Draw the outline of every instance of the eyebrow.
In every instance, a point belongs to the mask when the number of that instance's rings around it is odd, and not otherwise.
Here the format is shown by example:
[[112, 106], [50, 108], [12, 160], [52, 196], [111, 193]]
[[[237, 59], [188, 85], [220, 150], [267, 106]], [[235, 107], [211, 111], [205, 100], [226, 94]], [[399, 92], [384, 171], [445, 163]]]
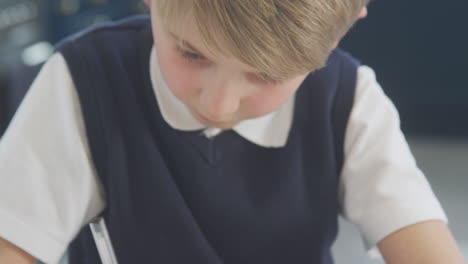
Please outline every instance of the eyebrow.
[[[198, 50], [186, 40], [182, 39], [172, 32], [168, 31], [169, 35], [173, 38], [178, 42], [182, 43], [183, 45], [187, 47], [194, 52], [203, 57], [207, 58], [203, 53]], [[280, 79], [276, 78], [273, 77], [266, 73], [260, 72], [248, 72], [246, 73], [258, 75], [263, 75], [268, 79], [270, 79], [276, 81], [280, 81]]]
[[173, 33], [172, 32], [168, 32], [171, 36], [173, 38], [177, 41], [181, 43], [185, 46], [187, 47], [194, 52], [195, 52], [204, 57], [207, 57], [197, 49], [187, 41], [182, 39]]

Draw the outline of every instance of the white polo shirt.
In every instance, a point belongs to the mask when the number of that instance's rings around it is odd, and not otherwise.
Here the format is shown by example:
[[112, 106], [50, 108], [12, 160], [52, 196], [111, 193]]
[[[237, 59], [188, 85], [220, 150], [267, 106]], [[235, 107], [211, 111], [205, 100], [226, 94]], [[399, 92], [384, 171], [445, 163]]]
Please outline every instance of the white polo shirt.
[[[55, 54], [48, 61], [31, 87], [0, 143], [0, 235], [46, 263], [57, 263], [69, 244], [84, 225], [101, 212], [106, 206], [102, 188], [92, 162], [78, 96], [65, 61], [61, 54]], [[400, 129], [399, 118], [394, 106], [382, 91], [371, 68], [361, 65], [358, 70], [356, 93], [354, 103], [346, 131], [344, 144], [345, 156], [338, 193], [342, 216], [357, 225], [368, 249], [374, 247], [378, 241], [401, 228], [423, 221], [436, 219], [447, 221], [445, 214], [426, 179], [417, 166]], [[282, 147], [286, 143], [292, 121], [294, 98], [291, 99], [277, 111], [266, 116], [241, 122], [232, 129], [252, 143], [266, 147]], [[152, 83], [163, 118], [173, 128], [181, 130], [197, 130], [205, 127], [192, 117], [186, 106], [175, 97], [162, 79], [155, 52], [152, 52], [150, 68]], [[205, 135], [214, 136], [221, 131], [215, 128], [206, 128]]]

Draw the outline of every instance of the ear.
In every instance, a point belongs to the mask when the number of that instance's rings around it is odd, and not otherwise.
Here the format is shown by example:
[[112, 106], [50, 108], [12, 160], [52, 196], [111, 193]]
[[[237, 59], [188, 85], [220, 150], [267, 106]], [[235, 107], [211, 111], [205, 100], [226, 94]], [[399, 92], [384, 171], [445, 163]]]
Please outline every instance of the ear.
[[[361, 19], [365, 18], [368, 14], [368, 12], [367, 7], [363, 7], [360, 12], [358, 16], [358, 20]], [[334, 47], [335, 49], [339, 44], [339, 43], [344, 36], [345, 35], [345, 33], [342, 37], [335, 42]]]
[[368, 13], [368, 11], [367, 7], [363, 7], [361, 11], [358, 16], [358, 19], [362, 19], [366, 17], [367, 17]]

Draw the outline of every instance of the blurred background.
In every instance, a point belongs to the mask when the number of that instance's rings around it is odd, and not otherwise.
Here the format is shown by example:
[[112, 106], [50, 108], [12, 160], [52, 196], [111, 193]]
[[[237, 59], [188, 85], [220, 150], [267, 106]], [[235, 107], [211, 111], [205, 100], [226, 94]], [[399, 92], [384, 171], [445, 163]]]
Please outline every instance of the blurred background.
[[79, 30], [94, 24], [119, 19], [133, 14], [144, 13], [146, 8], [142, 1], [136, 0], [0, 0], [0, 131], [4, 130], [13, 113], [41, 65], [53, 51], [53, 46], [63, 38]]
[[[379, 82], [400, 111], [402, 126], [420, 166], [427, 176], [447, 212], [452, 230], [464, 253], [468, 257], [468, 80], [468, 21], [465, 14], [468, 9], [468, 0], [456, 0], [438, 1], [376, 0], [369, 6], [369, 16], [354, 27], [340, 45], [365, 63], [375, 69]], [[0, 0], [0, 136], [41, 65], [53, 51], [53, 46], [64, 37], [93, 24], [122, 18], [134, 14], [148, 12], [141, 0]], [[360, 239], [357, 230], [342, 220], [340, 227], [340, 235], [334, 250], [337, 263], [383, 263], [382, 260], [369, 258], [364, 251], [362, 244], [355, 242]]]

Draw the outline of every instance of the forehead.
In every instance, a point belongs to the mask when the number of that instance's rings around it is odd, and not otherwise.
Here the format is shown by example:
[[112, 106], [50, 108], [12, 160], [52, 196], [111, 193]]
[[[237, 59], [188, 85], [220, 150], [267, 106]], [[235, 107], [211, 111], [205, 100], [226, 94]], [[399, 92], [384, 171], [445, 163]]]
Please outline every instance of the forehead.
[[[201, 34], [198, 28], [199, 23], [191, 10], [190, 5], [184, 1], [174, 0], [178, 3], [170, 6], [175, 8], [171, 8], [169, 13], [159, 13], [157, 1], [152, 1], [153, 5], [152, 12], [153, 20], [158, 21], [152, 25], [160, 28], [158, 32], [162, 32], [163, 37], [170, 39], [177, 44], [191, 48], [213, 62], [230, 62], [230, 64], [236, 64], [238, 67], [250, 72], [257, 71], [255, 67], [248, 64], [238, 57], [233, 55], [232, 48], [232, 41], [228, 41], [229, 36], [223, 32], [210, 32], [208, 37]], [[212, 27], [218, 30], [222, 30], [221, 27]]]
[[229, 65], [229, 67], [238, 69], [239, 71], [248, 72], [260, 72], [256, 69], [246, 64], [231, 54], [226, 49], [211, 46], [202, 39], [200, 33], [192, 23], [183, 23], [185, 24], [175, 27], [163, 27], [162, 30], [167, 38], [176, 44], [189, 51], [194, 52], [202, 56], [211, 62], [223, 65]]
[[197, 22], [192, 12], [188, 11], [187, 8], [182, 8], [177, 5], [177, 12], [172, 10], [170, 14], [162, 14], [157, 10], [157, 6], [153, 6], [152, 13], [153, 19], [157, 21], [155, 26], [159, 27], [159, 31], [164, 33], [175, 40], [179, 41], [180, 43], [187, 42], [196, 46], [200, 49], [204, 49], [206, 53], [213, 53], [213, 55], [220, 55], [216, 53], [224, 53], [226, 52], [217, 49], [212, 45], [208, 45], [202, 36], [197, 26]]

